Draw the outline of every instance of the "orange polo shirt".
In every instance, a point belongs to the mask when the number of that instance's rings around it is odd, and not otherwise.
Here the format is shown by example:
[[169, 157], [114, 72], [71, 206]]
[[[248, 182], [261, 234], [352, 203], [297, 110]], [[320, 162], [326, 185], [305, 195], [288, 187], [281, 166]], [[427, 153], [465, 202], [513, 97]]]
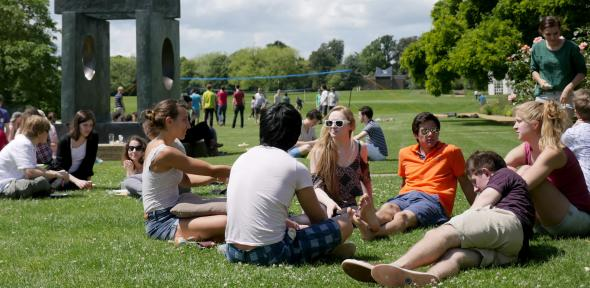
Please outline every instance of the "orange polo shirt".
[[400, 195], [413, 191], [419, 191], [434, 195], [438, 195], [441, 204], [445, 210], [446, 214], [450, 217], [453, 209], [457, 185], [457, 178], [465, 174], [465, 161], [461, 150], [456, 146], [439, 142], [431, 152], [427, 154], [425, 158], [421, 159], [418, 144], [412, 145], [399, 150], [398, 175], [405, 179], [405, 184], [399, 192]]

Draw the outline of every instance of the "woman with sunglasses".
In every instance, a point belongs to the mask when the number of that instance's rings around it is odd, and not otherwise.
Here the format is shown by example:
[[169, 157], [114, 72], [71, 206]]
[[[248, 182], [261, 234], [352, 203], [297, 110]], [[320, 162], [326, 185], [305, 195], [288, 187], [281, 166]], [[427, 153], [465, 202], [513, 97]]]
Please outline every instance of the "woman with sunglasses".
[[147, 145], [147, 141], [143, 138], [134, 134], [125, 145], [125, 150], [123, 154], [122, 161], [126, 172], [126, 176], [121, 185], [129, 192], [131, 196], [141, 197], [142, 185], [141, 174], [143, 170], [144, 154], [145, 148]]
[[368, 167], [368, 153], [366, 147], [352, 138], [352, 133], [355, 129], [355, 120], [352, 112], [349, 108], [342, 106], [335, 106], [328, 114], [321, 132], [321, 136], [310, 153], [310, 171], [313, 175], [314, 189], [319, 200], [326, 209], [328, 216], [332, 217], [344, 208], [357, 206], [356, 197], [366, 194], [371, 198], [372, 188]]

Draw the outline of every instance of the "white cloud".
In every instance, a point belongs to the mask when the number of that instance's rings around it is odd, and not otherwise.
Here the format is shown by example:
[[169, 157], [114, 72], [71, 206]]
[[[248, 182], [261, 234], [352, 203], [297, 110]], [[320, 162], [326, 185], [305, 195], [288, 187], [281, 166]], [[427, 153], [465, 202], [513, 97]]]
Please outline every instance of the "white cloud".
[[[298, 50], [303, 57], [307, 57], [323, 43], [332, 39], [340, 39], [344, 41], [346, 54], [360, 51], [373, 40], [382, 35], [391, 34], [397, 39], [421, 34], [431, 29], [430, 11], [437, 0], [305, 0], [280, 1], [264, 0], [225, 0], [221, 1], [199, 0], [181, 0], [180, 37], [181, 55], [189, 58], [205, 53], [217, 51], [231, 53], [245, 47], [261, 46], [279, 40]], [[111, 55], [135, 55], [135, 21], [111, 21]], [[53, 15], [55, 20], [61, 21], [61, 15]], [[53, 12], [53, 1], [51, 1], [51, 12]], [[56, 43], [61, 47], [61, 42]]]

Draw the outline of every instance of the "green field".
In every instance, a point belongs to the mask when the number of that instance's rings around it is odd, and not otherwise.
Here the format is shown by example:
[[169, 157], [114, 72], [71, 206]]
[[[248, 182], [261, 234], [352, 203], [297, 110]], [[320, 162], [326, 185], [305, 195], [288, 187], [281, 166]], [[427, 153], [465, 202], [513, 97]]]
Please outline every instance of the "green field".
[[[191, 247], [175, 248], [169, 243], [147, 239], [144, 233], [141, 202], [135, 199], [109, 195], [107, 189], [117, 189], [124, 175], [120, 162], [110, 161], [95, 166], [96, 189], [90, 192], [74, 192], [73, 196], [61, 199], [17, 200], [0, 200], [0, 287], [217, 287], [357, 287], [368, 286], [352, 280], [340, 270], [339, 261], [329, 260], [311, 265], [296, 266], [282, 265], [267, 267], [228, 263], [215, 249], [201, 250]], [[590, 243], [587, 238], [554, 239], [542, 236], [531, 240], [532, 258], [528, 263], [506, 267], [469, 270], [443, 282], [440, 287], [589, 287], [590, 280]], [[430, 111], [434, 113], [475, 112], [480, 108], [471, 96], [446, 95], [436, 98], [421, 91], [370, 91], [353, 93], [350, 104], [355, 113], [363, 104], [372, 106], [386, 135], [390, 154], [387, 161], [370, 163], [376, 204], [381, 203], [396, 193], [401, 181], [397, 173], [397, 150], [414, 142], [410, 126], [413, 117], [417, 112]], [[466, 157], [475, 150], [493, 150], [503, 155], [519, 143], [511, 127], [480, 119], [451, 118], [442, 118], [441, 140], [461, 147]], [[388, 262], [399, 256], [425, 233], [426, 229], [416, 229], [401, 235], [368, 243], [361, 240], [357, 231], [353, 234], [352, 241], [358, 245], [357, 258], [375, 262]], [[219, 139], [225, 145], [220, 149], [227, 155], [203, 159], [212, 163], [230, 164], [245, 150], [237, 145], [244, 142], [252, 146], [257, 144], [258, 128], [252, 119], [246, 119], [245, 128], [216, 127]], [[456, 198], [455, 215], [463, 211], [468, 207], [460, 190]], [[216, 185], [202, 188], [193, 188], [193, 192], [207, 195]], [[133, 107], [134, 97], [124, 97], [129, 110]], [[344, 94], [341, 103], [348, 104], [348, 93]], [[306, 101], [304, 110], [308, 109], [313, 101]], [[489, 97], [488, 102], [496, 101], [494, 97]], [[295, 204], [293, 212], [300, 211]]]

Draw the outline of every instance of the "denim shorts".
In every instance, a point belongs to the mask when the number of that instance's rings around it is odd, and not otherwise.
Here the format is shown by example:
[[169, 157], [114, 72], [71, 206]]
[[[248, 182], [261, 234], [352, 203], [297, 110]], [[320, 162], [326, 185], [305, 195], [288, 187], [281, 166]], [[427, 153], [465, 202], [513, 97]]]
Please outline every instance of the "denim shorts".
[[237, 262], [250, 263], [260, 265], [269, 265], [281, 263], [298, 264], [311, 262], [328, 253], [336, 247], [341, 244], [340, 226], [332, 218], [325, 221], [297, 231], [294, 239], [291, 238], [286, 231], [283, 240], [273, 244], [257, 247], [249, 251], [240, 250], [230, 243], [227, 245], [226, 258], [231, 262]]
[[147, 213], [147, 218], [145, 221], [145, 226], [146, 234], [151, 238], [161, 240], [173, 240], [175, 235], [179, 220], [175, 215], [170, 212], [170, 208], [166, 209], [155, 210]]
[[409, 210], [415, 214], [420, 226], [427, 226], [438, 225], [446, 222], [450, 219], [446, 215], [444, 209], [440, 203], [438, 195], [433, 195], [419, 191], [412, 191], [392, 198], [387, 201], [398, 205], [401, 210]]
[[297, 147], [293, 147], [287, 151], [289, 155], [290, 155], [295, 158], [299, 158], [303, 157], [299, 148]]

